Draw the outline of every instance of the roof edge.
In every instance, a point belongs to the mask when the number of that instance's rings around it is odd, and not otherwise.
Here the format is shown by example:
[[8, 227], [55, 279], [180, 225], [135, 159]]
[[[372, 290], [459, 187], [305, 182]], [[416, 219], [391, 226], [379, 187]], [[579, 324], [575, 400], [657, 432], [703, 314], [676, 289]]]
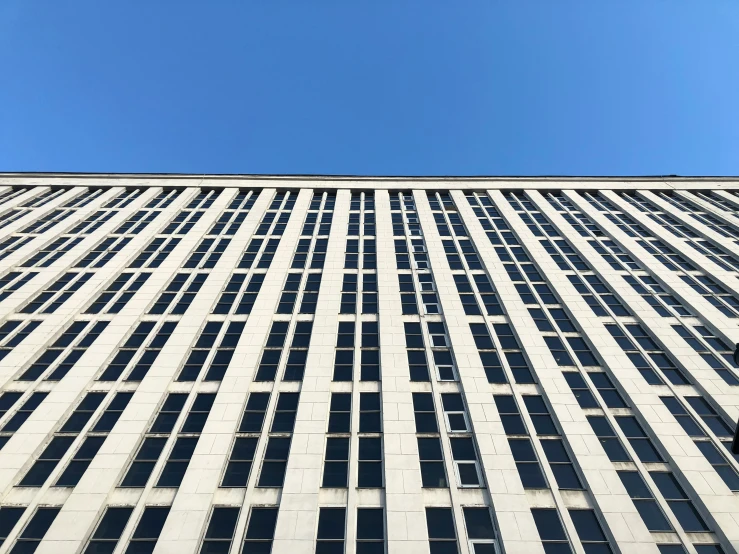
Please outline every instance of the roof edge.
[[83, 172], [0, 172], [0, 179], [7, 178], [72, 178], [83, 179], [87, 178], [124, 179], [138, 178], [145, 179], [180, 179], [267, 180], [281, 181], [285, 180], [340, 181], [344, 180], [359, 181], [398, 181], [402, 182], [413, 181], [429, 182], [436, 181], [457, 181], [461, 182], [480, 181], [587, 181], [649, 181], [739, 181], [739, 176], [690, 176], [668, 175], [618, 176], [583, 176], [551, 175], [526, 176], [388, 176], [296, 174], [198, 174], [176, 173], [105, 173]]

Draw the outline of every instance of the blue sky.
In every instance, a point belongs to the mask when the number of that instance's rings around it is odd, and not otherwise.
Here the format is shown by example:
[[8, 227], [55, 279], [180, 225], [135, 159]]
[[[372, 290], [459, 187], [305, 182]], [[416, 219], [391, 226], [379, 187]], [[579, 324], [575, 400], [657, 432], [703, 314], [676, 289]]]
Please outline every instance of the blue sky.
[[2, 0], [0, 12], [0, 171], [52, 171], [403, 175], [739, 175], [739, 3], [735, 0], [286, 0], [88, 0]]

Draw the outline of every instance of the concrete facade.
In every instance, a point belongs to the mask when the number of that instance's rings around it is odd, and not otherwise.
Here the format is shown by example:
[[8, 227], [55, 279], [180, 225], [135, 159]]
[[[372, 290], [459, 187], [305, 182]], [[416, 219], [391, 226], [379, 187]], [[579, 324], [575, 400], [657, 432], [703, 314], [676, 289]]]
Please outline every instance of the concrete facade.
[[739, 464], [727, 449], [739, 414], [739, 370], [730, 358], [739, 337], [739, 180], [650, 178], [637, 179], [356, 178], [2, 174], [0, 186], [0, 553], [204, 553], [315, 554], [734, 553], [739, 549]]

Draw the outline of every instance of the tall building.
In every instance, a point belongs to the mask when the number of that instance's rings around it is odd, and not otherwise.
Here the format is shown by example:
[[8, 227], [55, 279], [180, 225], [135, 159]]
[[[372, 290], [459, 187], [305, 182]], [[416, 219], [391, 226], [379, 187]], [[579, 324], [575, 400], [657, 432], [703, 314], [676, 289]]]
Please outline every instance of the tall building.
[[728, 448], [739, 413], [739, 375], [731, 356], [739, 335], [739, 181], [724, 179], [402, 179], [5, 174], [0, 183], [0, 553], [77, 554], [115, 553], [378, 554], [730, 554], [739, 548], [739, 465]]

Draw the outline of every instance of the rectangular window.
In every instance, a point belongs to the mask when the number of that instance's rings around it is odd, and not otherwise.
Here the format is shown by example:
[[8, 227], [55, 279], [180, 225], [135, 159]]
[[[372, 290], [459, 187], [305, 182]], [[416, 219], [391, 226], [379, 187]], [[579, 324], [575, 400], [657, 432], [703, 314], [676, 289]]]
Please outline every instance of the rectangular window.
[[708, 441], [695, 441], [695, 444], [722, 479], [730, 490], [735, 491], [739, 491], [739, 476], [735, 470], [712, 443]]
[[342, 292], [341, 297], [340, 313], [345, 314], [356, 314], [357, 288], [357, 274], [345, 274], [343, 278]]
[[471, 554], [497, 554], [498, 551], [495, 531], [493, 527], [490, 511], [487, 507], [462, 507], [468, 538], [470, 542], [470, 548]]
[[380, 381], [379, 351], [379, 334], [377, 322], [362, 322], [360, 373], [360, 380], [365, 381]]
[[430, 550], [430, 554], [455, 554], [459, 551], [458, 549], [456, 533], [453, 516], [452, 508], [442, 507], [426, 507], [426, 519]]
[[134, 295], [148, 279], [152, 273], [124, 273], [120, 275], [111, 283], [107, 287], [85, 311], [86, 314], [93, 314], [104, 313], [113, 314], [118, 313], [124, 308]]
[[198, 437], [178, 437], [173, 446], [161, 475], [157, 483], [156, 487], [179, 487], [184, 476], [193, 454], [198, 441]]
[[494, 395], [494, 399], [504, 430], [507, 435], [528, 435], [525, 425], [520, 413], [517, 403], [512, 395]]
[[133, 461], [121, 483], [120, 487], [141, 487], [145, 486], [166, 443], [168, 435], [172, 432], [183, 408], [188, 394], [170, 393], [164, 402], [135, 456]]
[[19, 310], [20, 313], [28, 314], [35, 313], [47, 314], [54, 313], [60, 307], [92, 277], [93, 273], [89, 272], [87, 273], [69, 272], [64, 274], [52, 284], [43, 291], [34, 296], [28, 303]]
[[380, 397], [380, 393], [364, 392], [360, 392], [359, 433], [382, 433], [381, 401]]
[[536, 454], [530, 439], [528, 438], [509, 438], [508, 441], [523, 487], [527, 489], [546, 489], [548, 487]]
[[616, 421], [641, 461], [645, 463], [658, 463], [664, 461], [662, 457], [657, 450], [634, 416], [615, 416]]
[[355, 322], [339, 322], [339, 326], [337, 340], [337, 348], [335, 355], [333, 378], [334, 381], [351, 381], [353, 374], [354, 350], [353, 351], [354, 344]]
[[[87, 394], [48, 444], [37, 460], [17, 485], [21, 487], [41, 487], [45, 482], [69, 449], [79, 433], [88, 422], [105, 397], [106, 393], [92, 393]], [[90, 444], [82, 447], [80, 455], [85, 459], [93, 457], [102, 442], [93, 438]]]
[[274, 537], [279, 507], [266, 507], [252, 507], [250, 513], [242, 551], [243, 554], [270, 554]]
[[331, 396], [328, 429], [328, 434], [343, 433], [349, 433], [351, 426], [351, 393], [332, 393]]
[[664, 472], [650, 472], [650, 475], [661, 493], [666, 500], [675, 517], [686, 532], [708, 532], [710, 530], [685, 492], [672, 473]]
[[129, 543], [126, 554], [141, 554], [153, 552], [170, 511], [170, 507], [166, 506], [147, 506], [142, 515]]
[[343, 437], [328, 437], [326, 442], [325, 457], [322, 487], [331, 487], [346, 488], [348, 485], [348, 472], [350, 439]]
[[433, 395], [430, 393], [417, 393], [412, 393], [416, 432], [420, 434], [427, 433], [439, 433], [437, 422], [434, 406]]
[[419, 437], [417, 438], [423, 488], [444, 488], [448, 487], [444, 465], [441, 443], [439, 437]]
[[158, 268], [162, 263], [179, 243], [181, 239], [177, 238], [166, 239], [162, 238], [154, 238], [138, 257], [129, 264], [128, 268]]
[[344, 550], [346, 519], [346, 509], [333, 507], [320, 507], [319, 512], [316, 546], [316, 554], [342, 554]]
[[587, 416], [587, 419], [594, 433], [598, 438], [601, 445], [609, 458], [613, 462], [625, 462], [632, 461], [618, 438], [613, 428], [605, 416]]
[[158, 315], [169, 313], [173, 315], [180, 315], [184, 314], [205, 282], [209, 274], [207, 273], [178, 273], [172, 280], [165, 290], [159, 297], [148, 313]]
[[561, 439], [549, 439], [540, 441], [558, 485], [560, 489], [582, 490], [583, 487], [574, 466], [566, 449], [564, 443]]
[[258, 441], [258, 437], [237, 437], [232, 448], [227, 467], [221, 485], [223, 487], [246, 487], [247, 485]]
[[[581, 408], [587, 409], [600, 407], [594, 396], [588, 387], [582, 375], [576, 371], [564, 371], [563, 375], [579, 404]], [[594, 374], [590, 374], [591, 378]]]
[[[14, 432], [18, 430], [47, 396], [49, 392], [34, 392], [18, 409], [15, 414], [7, 420], [4, 425], [0, 430], [0, 449], [8, 441]], [[14, 393], [5, 393], [9, 395]]]
[[61, 507], [39, 507], [35, 513], [19, 536], [16, 543], [11, 552], [18, 554], [26, 552], [31, 553], [35, 551], [47, 532], [60, 511]]
[[84, 552], [86, 554], [96, 554], [102, 552], [112, 552], [115, 548], [127, 524], [133, 510], [133, 508], [127, 507], [109, 507], [100, 521], [87, 546]]
[[252, 392], [249, 396], [241, 423], [237, 432], [244, 433], [255, 433], [257, 434], [261, 432], [270, 397], [270, 393], [266, 392]]
[[653, 495], [638, 472], [634, 471], [618, 471], [618, 474], [648, 530], [654, 532], [673, 532], [672, 527], [656, 502]]
[[385, 552], [385, 517], [383, 508], [357, 508], [357, 517], [356, 554], [381, 554]]
[[599, 522], [594, 510], [580, 509], [569, 509], [569, 513], [586, 554], [607, 554], [613, 552]]
[[571, 553], [572, 551], [566, 534], [558, 513], [556, 509], [540, 508], [532, 508], [531, 511], [541, 540], [544, 547], [544, 551], [548, 554], [558, 554]]
[[213, 508], [207, 530], [203, 539], [203, 543], [200, 550], [200, 554], [220, 553], [221, 552], [227, 553], [230, 549], [233, 539], [239, 512], [239, 508], [235, 507], [217, 507]]
[[271, 436], [268, 441], [263, 462], [258, 484], [259, 487], [282, 487], [284, 479], [291, 441], [291, 437], [279, 437]]
[[293, 432], [300, 393], [280, 392], [278, 398], [276, 408], [270, 431], [270, 433], [283, 433], [290, 434]]
[[[213, 314], [226, 314], [230, 313], [234, 305], [236, 306], [234, 313], [238, 315], [250, 314], [262, 285], [265, 277], [265, 273], [259, 273], [253, 274], [248, 284], [244, 289], [246, 274], [242, 273], [237, 273], [232, 276], [229, 282], [225, 287], [216, 305], [213, 310]], [[241, 294], [238, 304], [235, 303], [241, 292]]]
[[3, 544], [25, 511], [25, 507], [5, 506], [0, 508], [0, 547]]
[[442, 393], [441, 396], [447, 430], [450, 433], [466, 433], [471, 431], [471, 427], [469, 421], [461, 394], [457, 393]]
[[723, 421], [721, 417], [705, 399], [699, 396], [686, 396], [685, 399], [688, 403], [695, 411], [711, 431], [719, 437], [733, 437], [734, 431], [732, 427]]
[[477, 487], [482, 486], [482, 478], [480, 469], [473, 440], [471, 437], [454, 437], [450, 439], [451, 449], [458, 481], [460, 487]]
[[523, 395], [524, 403], [530, 416], [535, 429], [538, 435], [560, 435], [557, 429], [553, 419], [544, 401], [542, 396], [534, 395]]
[[660, 399], [688, 435], [692, 437], [702, 437], [707, 435], [705, 433], [676, 397], [660, 397]]
[[358, 443], [359, 456], [358, 479], [358, 487], [363, 488], [383, 488], [382, 449], [382, 439], [378, 437], [360, 437]]
[[75, 487], [101, 447], [106, 437], [104, 436], [88, 436], [77, 451], [69, 464], [53, 486], [60, 487]]

